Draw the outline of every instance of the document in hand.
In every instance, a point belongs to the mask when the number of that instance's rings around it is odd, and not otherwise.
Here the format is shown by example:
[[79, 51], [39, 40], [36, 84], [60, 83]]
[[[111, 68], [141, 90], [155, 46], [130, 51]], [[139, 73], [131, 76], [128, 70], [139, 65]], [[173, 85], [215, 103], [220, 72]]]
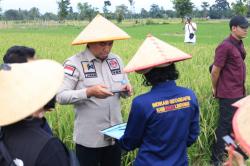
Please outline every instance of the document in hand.
[[101, 133], [105, 135], [116, 139], [120, 139], [123, 135], [125, 131], [126, 127], [126, 123], [123, 123], [116, 125], [105, 129], [100, 131]]

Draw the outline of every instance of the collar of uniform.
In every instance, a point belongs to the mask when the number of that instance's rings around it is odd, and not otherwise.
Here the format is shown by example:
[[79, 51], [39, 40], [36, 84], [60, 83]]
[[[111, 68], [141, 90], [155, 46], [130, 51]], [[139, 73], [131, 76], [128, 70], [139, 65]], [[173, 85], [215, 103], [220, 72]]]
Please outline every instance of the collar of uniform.
[[170, 80], [170, 81], [163, 82], [158, 84], [158, 85], [152, 87], [152, 90], [155, 90], [165, 88], [169, 88], [177, 86], [176, 85], [175, 81], [174, 80]]
[[90, 61], [97, 60], [97, 59], [93, 54], [88, 48], [86, 48], [85, 53], [88, 61]]
[[229, 38], [230, 40], [238, 44], [241, 44], [242, 42], [242, 40], [237, 40], [237, 39], [232, 36], [234, 35], [230, 35]]

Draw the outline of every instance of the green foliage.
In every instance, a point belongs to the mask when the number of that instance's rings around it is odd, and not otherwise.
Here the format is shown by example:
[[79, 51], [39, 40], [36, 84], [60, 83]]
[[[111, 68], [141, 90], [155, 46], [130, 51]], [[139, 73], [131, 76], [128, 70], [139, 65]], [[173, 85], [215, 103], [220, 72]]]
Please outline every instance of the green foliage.
[[149, 11], [150, 17], [155, 18], [162, 18], [164, 13], [163, 9], [159, 9], [161, 8], [157, 5], [155, 4], [152, 4]]
[[142, 18], [146, 18], [149, 17], [149, 13], [148, 12], [146, 9], [142, 8], [140, 14]]
[[37, 20], [41, 18], [41, 15], [39, 9], [35, 7], [33, 7], [29, 10], [20, 10], [22, 9], [16, 10], [12, 9], [8, 10], [3, 13], [3, 16], [5, 20]]
[[70, 6], [70, 0], [61, 0], [57, 2], [58, 4], [58, 11], [59, 9], [58, 14], [59, 20], [61, 20], [61, 21], [65, 19], [68, 14], [69, 4]]
[[208, 15], [208, 13], [209, 3], [207, 2], [202, 2], [202, 5], [201, 5], [203, 13], [203, 17], [205, 17], [205, 19]]
[[109, 11], [108, 7], [111, 6], [111, 2], [108, 0], [109, 1], [104, 1], [104, 5], [103, 10], [104, 15], [107, 19], [111, 19], [111, 11]]
[[116, 13], [116, 19], [118, 23], [121, 23], [123, 19], [124, 19], [126, 14], [128, 14], [128, 7], [126, 5], [122, 4], [123, 5], [116, 6], [115, 15]]
[[237, 0], [236, 3], [232, 3], [232, 8], [235, 15], [239, 15], [246, 16], [248, 11], [248, 7], [246, 3], [245, 3], [241, 0]]
[[153, 19], [152, 19], [147, 19], [145, 24], [148, 25], [156, 24], [155, 23]]
[[77, 17], [81, 20], [86, 20], [90, 21], [95, 17], [98, 12], [97, 8], [94, 7], [86, 2], [84, 3], [79, 3], [78, 2], [77, 7], [79, 11], [79, 16]]
[[22, 18], [18, 11], [16, 10], [11, 9], [4, 12], [4, 18], [7, 20], [18, 20], [22, 19]]
[[34, 20], [39, 19], [41, 14], [40, 13], [39, 9], [35, 7], [32, 7], [29, 11], [28, 13], [30, 14], [28, 14], [30, 18], [28, 19]]
[[[191, 166], [208, 166], [211, 152], [210, 148], [214, 138], [214, 131], [218, 117], [218, 107], [217, 100], [213, 99], [211, 93], [211, 83], [208, 70], [209, 65], [212, 63], [215, 49], [220, 42], [230, 33], [228, 25], [228, 20], [224, 21], [205, 21], [193, 20], [198, 24], [197, 39], [197, 43], [193, 45], [183, 43], [184, 34], [180, 20], [168, 20], [170, 24], [162, 24], [146, 25], [142, 24], [134, 26], [130, 26], [132, 23], [125, 21], [120, 26], [131, 36], [130, 40], [115, 41], [112, 51], [120, 56], [126, 65], [136, 52], [148, 33], [149, 33], [171, 44], [192, 55], [192, 59], [185, 61], [176, 63], [181, 76], [177, 81], [178, 85], [190, 88], [196, 93], [200, 106], [200, 123], [201, 133], [196, 143], [188, 150], [189, 162]], [[24, 45], [36, 48], [38, 58], [46, 58], [53, 59], [61, 63], [68, 57], [83, 50], [83, 46], [72, 46], [69, 44], [82, 29], [82, 21], [80, 22], [75, 22], [70, 25], [42, 26], [37, 26], [22, 24], [11, 24], [12, 28], [1, 28], [0, 31], [1, 36], [0, 41], [1, 45], [0, 50], [0, 60], [8, 48], [14, 45]], [[72, 136], [73, 130], [74, 112], [72, 106], [67, 106], [57, 105], [56, 111], [46, 113], [47, 119], [55, 134], [60, 137], [67, 146], [73, 149], [74, 145]], [[142, 79], [140, 75], [132, 72], [129, 76], [130, 81], [133, 86], [134, 92], [133, 96], [127, 99], [122, 99], [122, 113], [124, 121], [127, 121], [131, 103], [134, 97], [148, 91], [149, 87], [142, 86]], [[132, 152], [123, 154], [122, 166], [131, 166], [137, 152], [136, 150]], [[246, 47], [246, 52], [250, 52], [250, 38], [247, 38], [243, 40]], [[250, 93], [250, 77], [246, 78], [247, 95]], [[249, 73], [250, 56], [247, 56], [245, 61], [247, 64], [247, 73]], [[159, 19], [154, 19], [153, 22], [159, 22]], [[4, 25], [1, 21], [0, 25]], [[69, 24], [70, 22], [65, 22]]]
[[227, 1], [228, 0], [215, 0], [215, 4], [210, 7], [210, 9], [209, 14], [210, 18], [215, 19], [226, 18], [230, 18], [232, 14], [231, 11], [229, 4]]
[[58, 20], [57, 14], [56, 16], [54, 13], [46, 12], [41, 18], [44, 20]]
[[[112, 5], [110, 0], [105, 0], [103, 8], [102, 8], [104, 16], [109, 19], [116, 19], [117, 22], [120, 23], [126, 19], [162, 18], [174, 18], [181, 17], [183, 20], [185, 16], [192, 16], [198, 18], [203, 18], [220, 19], [229, 18], [236, 14], [245, 15], [250, 16], [250, 0], [236, 0], [236, 3], [232, 3], [232, 9], [231, 9], [227, 0], [215, 0], [215, 3], [213, 5], [209, 6], [208, 2], [202, 1], [201, 8], [195, 7], [191, 0], [171, 0], [174, 6], [174, 10], [167, 10], [162, 6], [158, 5], [152, 1], [150, 8], [148, 11], [144, 8], [141, 8], [140, 12], [136, 13], [134, 8], [135, 0], [128, 0], [130, 5], [129, 11], [127, 6], [123, 4], [116, 7], [115, 13], [108, 8]], [[86, 20], [91, 21], [95, 15], [99, 12], [97, 8], [91, 5], [87, 2], [77, 3], [77, 11], [73, 11], [73, 9], [70, 5], [70, 0], [59, 0], [57, 1], [59, 11], [56, 16], [52, 13], [45, 13], [44, 15], [40, 14], [38, 9], [34, 7], [29, 10], [24, 10], [20, 9], [16, 10], [12, 9], [5, 11], [2, 15], [3, 20], [39, 20], [37, 19], [46, 20], [58, 20], [62, 21], [66, 19], [69, 20]], [[1, 4], [0, 6], [0, 17], [1, 15]]]
[[192, 13], [193, 7], [193, 3], [189, 0], [172, 0], [173, 4], [178, 16], [179, 16], [183, 19], [186, 15], [190, 15]]
[[73, 9], [70, 5], [68, 12], [68, 14], [66, 18], [68, 20], [77, 20], [78, 18], [78, 13], [73, 11]]

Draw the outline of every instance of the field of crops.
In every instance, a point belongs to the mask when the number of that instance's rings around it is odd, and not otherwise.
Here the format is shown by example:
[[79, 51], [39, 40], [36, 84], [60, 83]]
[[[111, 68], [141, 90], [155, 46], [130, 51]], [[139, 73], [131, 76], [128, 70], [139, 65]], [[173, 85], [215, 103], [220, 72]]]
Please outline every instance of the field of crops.
[[[227, 21], [208, 22], [197, 20], [198, 31], [197, 34], [197, 42], [195, 45], [183, 44], [183, 26], [178, 19], [177, 22], [167, 21], [162, 24], [145, 25], [141, 24], [123, 24], [117, 25], [124, 29], [132, 38], [128, 40], [115, 42], [112, 51], [120, 56], [126, 64], [136, 51], [148, 33], [149, 33], [175, 46], [192, 55], [192, 59], [178, 63], [177, 67], [180, 73], [180, 77], [177, 84], [194, 90], [198, 97], [200, 108], [200, 119], [201, 133], [198, 140], [189, 150], [189, 159], [190, 165], [199, 166], [209, 165], [210, 148], [214, 135], [214, 131], [216, 124], [218, 113], [217, 109], [218, 107], [216, 100], [211, 97], [211, 85], [209, 76], [208, 67], [212, 62], [214, 54], [214, 50], [219, 42], [223, 40], [229, 33], [229, 29]], [[71, 46], [70, 43], [83, 28], [85, 23], [78, 22], [77, 24], [58, 25], [40, 24], [29, 25], [23, 24], [13, 24], [11, 27], [1, 23], [0, 30], [0, 59], [8, 48], [14, 45], [24, 45], [36, 48], [38, 58], [46, 58], [53, 59], [61, 63], [68, 57], [82, 50], [84, 46]], [[58, 106], [55, 111], [46, 115], [48, 119], [49, 123], [52, 127], [55, 134], [66, 143], [69, 148], [74, 148], [72, 137], [74, 114], [72, 110], [72, 106]], [[127, 119], [133, 97], [145, 92], [148, 88], [141, 86], [142, 82], [141, 77], [136, 74], [130, 74], [129, 77], [134, 89], [134, 95], [128, 99], [122, 101], [122, 111], [125, 122]], [[123, 166], [130, 166], [136, 154], [136, 152], [124, 153], [123, 158]], [[250, 52], [250, 40], [248, 37], [245, 41], [245, 45], [248, 55]], [[246, 81], [248, 95], [250, 82], [249, 76]], [[249, 55], [246, 59], [247, 66], [249, 66]], [[250, 67], [248, 67], [247, 73], [249, 73]]]

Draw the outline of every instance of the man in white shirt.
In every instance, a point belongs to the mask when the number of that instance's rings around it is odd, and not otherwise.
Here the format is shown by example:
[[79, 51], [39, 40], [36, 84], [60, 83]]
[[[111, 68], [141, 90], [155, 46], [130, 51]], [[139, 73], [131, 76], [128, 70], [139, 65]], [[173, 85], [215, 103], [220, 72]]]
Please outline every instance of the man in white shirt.
[[185, 24], [184, 31], [185, 29], [185, 35], [184, 42], [187, 43], [195, 43], [196, 41], [196, 37], [195, 33], [197, 29], [197, 27], [196, 23], [192, 22], [192, 18], [191, 17], [187, 17]]

